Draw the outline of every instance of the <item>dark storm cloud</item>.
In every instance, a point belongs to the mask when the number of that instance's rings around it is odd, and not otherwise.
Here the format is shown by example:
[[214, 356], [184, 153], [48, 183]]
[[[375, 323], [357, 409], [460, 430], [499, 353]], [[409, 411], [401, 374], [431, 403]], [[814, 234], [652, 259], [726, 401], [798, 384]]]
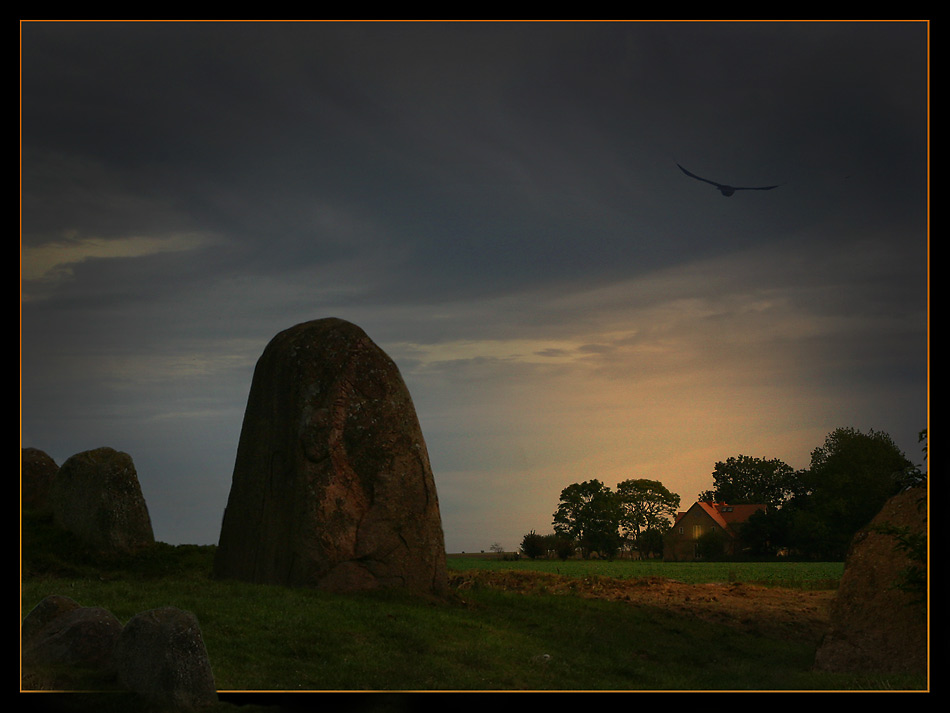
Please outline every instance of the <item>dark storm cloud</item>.
[[[111, 235], [135, 213], [145, 229], [158, 212], [167, 228], [211, 229], [262, 246], [248, 254], [262, 270], [338, 258], [353, 248], [319, 217], [329, 206], [346, 216], [358, 216], [368, 233], [361, 249], [396, 243], [415, 284], [440, 289], [499, 289], [576, 272], [625, 274], [669, 262], [684, 245], [675, 203], [704, 197], [675, 173], [674, 158], [732, 181], [785, 181], [798, 200], [767, 216], [792, 226], [804, 219], [799, 206], [837, 182], [852, 188], [860, 202], [884, 194], [892, 211], [913, 195], [919, 205], [921, 179], [901, 167], [920, 159], [920, 137], [882, 124], [892, 119], [882, 107], [918, 106], [922, 87], [891, 80], [894, 36], [921, 31], [915, 25], [860, 28], [758, 24], [517, 24], [513, 25], [144, 24], [28, 25], [24, 34], [31, 61], [24, 62], [25, 196], [44, 204], [68, 208], [76, 189], [61, 185], [51, 201], [49, 173], [103, 189], [112, 209], [83, 202], [69, 217], [86, 221], [87, 231]], [[35, 190], [33, 157], [49, 154], [75, 166], [52, 165]], [[717, 235], [719, 249], [728, 249], [748, 235]]]

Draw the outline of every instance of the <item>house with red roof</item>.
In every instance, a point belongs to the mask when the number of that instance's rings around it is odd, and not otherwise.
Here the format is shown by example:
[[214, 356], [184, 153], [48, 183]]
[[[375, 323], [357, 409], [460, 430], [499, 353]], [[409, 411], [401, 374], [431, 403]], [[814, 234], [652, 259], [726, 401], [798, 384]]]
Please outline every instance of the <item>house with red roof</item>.
[[722, 556], [729, 558], [741, 554], [743, 547], [740, 535], [742, 525], [753, 513], [766, 510], [766, 504], [743, 504], [731, 505], [726, 503], [708, 502], [696, 502], [686, 511], [677, 513], [673, 526], [664, 537], [664, 561], [690, 561], [702, 558], [714, 541], [721, 544]]

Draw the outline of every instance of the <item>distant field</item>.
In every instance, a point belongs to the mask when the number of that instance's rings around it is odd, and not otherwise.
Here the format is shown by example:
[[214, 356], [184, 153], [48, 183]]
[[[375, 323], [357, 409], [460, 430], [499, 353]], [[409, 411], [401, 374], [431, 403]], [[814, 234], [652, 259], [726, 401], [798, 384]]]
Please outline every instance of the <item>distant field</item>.
[[544, 572], [573, 577], [601, 576], [619, 578], [663, 577], [691, 584], [735, 581], [765, 585], [817, 589], [836, 588], [844, 569], [843, 562], [666, 562], [658, 560], [532, 560], [524, 558], [516, 560], [505, 560], [496, 555], [450, 554], [447, 558], [447, 565], [450, 570], [488, 569], [499, 570], [511, 569]]

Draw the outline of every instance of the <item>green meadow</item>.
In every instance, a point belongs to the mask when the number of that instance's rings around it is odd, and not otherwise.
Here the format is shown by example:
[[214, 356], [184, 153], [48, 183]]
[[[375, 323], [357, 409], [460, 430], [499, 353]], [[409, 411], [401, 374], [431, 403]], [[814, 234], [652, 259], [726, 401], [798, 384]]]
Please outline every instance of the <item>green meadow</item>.
[[[920, 690], [928, 683], [921, 678], [816, 673], [811, 670], [817, 642], [808, 638], [775, 638], [693, 618], [659, 607], [538, 592], [522, 593], [484, 587], [455, 590], [438, 600], [389, 590], [343, 595], [308, 589], [215, 580], [210, 577], [214, 547], [158, 544], [147, 553], [107, 563], [89, 561], [68, 539], [49, 531], [40, 517], [24, 520], [21, 590], [22, 617], [46, 595], [63, 594], [84, 605], [107, 607], [123, 622], [140, 611], [170, 605], [193, 612], [200, 623], [219, 691], [477, 691]], [[689, 582], [740, 581], [795, 587], [829, 587], [840, 577], [841, 563], [706, 564], [616, 561], [612, 562], [503, 560], [498, 558], [448, 557], [450, 576], [486, 568], [536, 569], [567, 577], [667, 577]], [[102, 688], [104, 682], [74, 681], [75, 689]]]
[[536, 571], [573, 577], [598, 576], [621, 578], [662, 577], [693, 584], [717, 582], [740, 582], [752, 584], [810, 589], [835, 589], [843, 571], [843, 562], [665, 562], [661, 560], [593, 560], [571, 559], [566, 560], [522, 559], [508, 560], [492, 555], [450, 555], [447, 560], [449, 570], [486, 569]]

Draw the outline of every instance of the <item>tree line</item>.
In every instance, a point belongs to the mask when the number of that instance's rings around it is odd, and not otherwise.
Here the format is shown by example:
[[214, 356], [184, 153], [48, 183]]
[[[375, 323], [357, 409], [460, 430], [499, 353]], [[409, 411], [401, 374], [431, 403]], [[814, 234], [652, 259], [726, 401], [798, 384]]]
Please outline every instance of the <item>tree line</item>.
[[[751, 556], [768, 557], [781, 553], [804, 558], [833, 561], [844, 559], [855, 532], [866, 526], [892, 496], [907, 488], [923, 485], [927, 477], [921, 466], [913, 464], [899, 449], [887, 433], [873, 430], [864, 433], [852, 428], [839, 428], [828, 435], [824, 443], [812, 451], [809, 468], [796, 471], [779, 461], [764, 461], [742, 457], [717, 464], [713, 474], [714, 489], [700, 494], [734, 504], [760, 502], [768, 505], [767, 511], [753, 514], [744, 525], [741, 534]], [[922, 429], [918, 437], [925, 455], [927, 431]]]
[[[888, 499], [905, 488], [925, 483], [927, 474], [905, 457], [887, 433], [871, 429], [867, 434], [853, 428], [838, 428], [829, 434], [822, 445], [812, 451], [809, 467], [797, 471], [779, 459], [765, 459], [740, 455], [716, 463], [712, 473], [713, 487], [696, 495], [699, 501], [739, 504], [766, 504], [766, 509], [752, 515], [740, 530], [747, 556], [766, 559], [780, 555], [831, 561], [843, 559], [854, 534], [876, 515]], [[669, 491], [659, 480], [625, 479], [613, 489], [597, 479], [572, 484], [563, 489], [553, 519], [553, 534], [541, 535], [533, 531], [524, 536], [520, 552], [531, 558], [550, 556], [565, 558], [579, 551], [585, 557], [594, 553], [613, 558], [622, 550], [635, 551], [642, 557], [662, 556], [664, 535], [671, 527], [680, 504], [680, 496]], [[919, 433], [926, 458], [926, 429]]]
[[523, 553], [531, 558], [553, 554], [563, 559], [579, 550], [586, 557], [595, 552], [600, 556], [613, 557], [622, 549], [634, 550], [644, 557], [662, 554], [663, 536], [680, 505], [680, 496], [671, 492], [659, 481], [646, 479], [629, 479], [618, 483], [615, 490], [596, 479], [572, 484], [562, 490], [558, 507], [553, 517], [554, 534], [539, 535], [533, 531], [524, 537], [521, 548]]

